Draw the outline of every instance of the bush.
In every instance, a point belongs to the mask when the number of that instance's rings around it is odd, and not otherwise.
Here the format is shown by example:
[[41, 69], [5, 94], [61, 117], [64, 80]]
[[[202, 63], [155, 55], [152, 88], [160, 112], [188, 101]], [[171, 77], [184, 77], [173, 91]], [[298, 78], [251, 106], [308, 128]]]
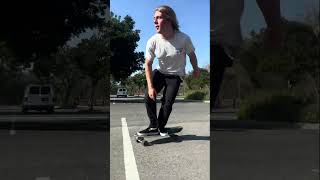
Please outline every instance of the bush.
[[185, 99], [190, 100], [202, 100], [209, 99], [208, 95], [208, 91], [202, 90], [194, 90], [196, 91], [191, 91], [187, 92], [187, 94], [185, 98]]
[[312, 104], [308, 105], [301, 110], [300, 117], [300, 121], [314, 123], [320, 123], [320, 115], [319, 108], [317, 104]]
[[299, 99], [293, 96], [283, 93], [279, 93], [262, 92], [264, 93], [259, 93], [251, 97], [245, 101], [241, 103], [239, 112], [237, 113], [239, 119], [253, 120], [272, 121], [285, 121], [294, 122], [299, 121], [300, 110], [304, 106]]

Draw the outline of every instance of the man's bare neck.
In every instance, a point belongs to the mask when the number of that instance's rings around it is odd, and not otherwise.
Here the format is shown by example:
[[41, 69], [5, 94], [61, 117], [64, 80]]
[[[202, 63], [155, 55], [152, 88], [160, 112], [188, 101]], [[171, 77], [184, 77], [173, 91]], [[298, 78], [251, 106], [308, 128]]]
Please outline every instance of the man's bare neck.
[[161, 32], [161, 36], [165, 39], [170, 39], [174, 36], [175, 32], [175, 30], [171, 29], [166, 29], [168, 30], [162, 33]]

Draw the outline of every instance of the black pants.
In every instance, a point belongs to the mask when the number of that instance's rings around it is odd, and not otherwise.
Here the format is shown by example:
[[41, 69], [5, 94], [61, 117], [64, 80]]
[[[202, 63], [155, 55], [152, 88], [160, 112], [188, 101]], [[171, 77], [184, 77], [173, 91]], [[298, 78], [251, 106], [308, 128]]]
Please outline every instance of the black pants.
[[150, 122], [149, 127], [156, 128], [164, 128], [167, 123], [168, 120], [171, 112], [172, 111], [172, 107], [178, 92], [180, 85], [182, 81], [180, 77], [175, 75], [167, 75], [163, 74], [157, 70], [155, 70], [154, 69], [152, 78], [153, 82], [153, 85], [157, 93], [158, 93], [164, 88], [163, 92], [163, 96], [161, 100], [162, 104], [159, 113], [158, 117], [157, 119], [157, 114], [156, 101], [150, 98], [148, 94], [148, 89], [146, 92], [145, 99], [145, 103], [147, 112]]
[[212, 96], [211, 97], [210, 109], [212, 110], [217, 100], [218, 95], [220, 90], [226, 66], [227, 67], [231, 67], [232, 65], [233, 60], [231, 60], [229, 56], [226, 53], [223, 47], [219, 45], [214, 45], [210, 47], [211, 55], [210, 61], [211, 67], [210, 73], [211, 71], [210, 83], [212, 87], [211, 92]]

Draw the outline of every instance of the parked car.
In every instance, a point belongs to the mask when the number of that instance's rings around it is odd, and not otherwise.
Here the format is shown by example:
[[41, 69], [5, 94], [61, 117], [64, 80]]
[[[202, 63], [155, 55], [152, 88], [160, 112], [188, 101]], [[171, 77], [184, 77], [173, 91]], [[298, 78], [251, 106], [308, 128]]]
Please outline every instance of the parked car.
[[117, 93], [117, 97], [127, 97], [127, 92], [126, 88], [118, 88]]
[[29, 111], [30, 110], [36, 110], [40, 111], [45, 110], [50, 113], [54, 112], [54, 91], [52, 85], [47, 84], [43, 85], [37, 84], [29, 84], [25, 89], [23, 101], [22, 106], [22, 111], [25, 113]]

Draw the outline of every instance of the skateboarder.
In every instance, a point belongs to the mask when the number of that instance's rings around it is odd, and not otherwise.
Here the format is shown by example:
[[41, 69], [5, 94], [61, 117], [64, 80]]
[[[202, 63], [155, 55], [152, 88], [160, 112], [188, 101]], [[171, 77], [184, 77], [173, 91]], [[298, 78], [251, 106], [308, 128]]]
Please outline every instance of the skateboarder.
[[[211, 4], [211, 32], [212, 32], [210, 53], [211, 57], [211, 85], [212, 90], [210, 106], [212, 111], [217, 99], [225, 70], [225, 68], [232, 66], [234, 53], [241, 46], [242, 40], [240, 22], [244, 7], [244, 0], [214, 0]], [[280, 31], [281, 20], [280, 5], [280, 0], [256, 0], [257, 3], [264, 17], [267, 27], [265, 41], [266, 47], [272, 48], [276, 48], [280, 47], [281, 34]]]
[[[193, 76], [198, 77], [200, 73], [197, 63], [197, 60], [194, 47], [189, 36], [179, 30], [179, 25], [174, 10], [168, 6], [163, 5], [156, 8], [154, 12], [154, 25], [157, 33], [149, 39], [146, 46], [145, 65], [145, 69], [147, 84], [147, 89], [145, 97], [145, 103], [147, 112], [150, 122], [148, 128], [136, 133], [141, 136], [145, 135], [152, 135], [159, 134], [164, 137], [168, 135], [165, 128], [178, 92], [182, 79], [185, 74], [186, 58], [187, 54], [193, 67]], [[163, 93], [162, 102], [158, 117], [157, 118], [156, 100], [157, 94], [164, 88]], [[155, 58], [157, 58], [159, 62], [159, 68], [152, 71], [152, 63]]]

